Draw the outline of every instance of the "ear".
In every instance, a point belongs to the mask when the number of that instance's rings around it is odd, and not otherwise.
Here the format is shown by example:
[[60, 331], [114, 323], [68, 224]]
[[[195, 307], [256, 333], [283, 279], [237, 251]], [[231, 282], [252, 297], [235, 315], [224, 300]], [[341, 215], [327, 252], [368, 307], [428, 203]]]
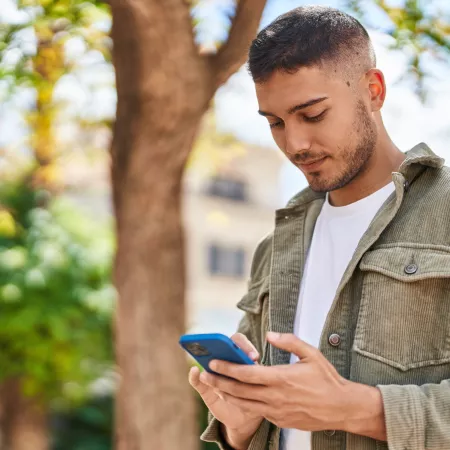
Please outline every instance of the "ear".
[[372, 112], [376, 112], [382, 109], [385, 100], [386, 94], [386, 86], [385, 82], [384, 75], [379, 69], [374, 69], [369, 70], [366, 74], [366, 81], [369, 92], [369, 98], [371, 106]]

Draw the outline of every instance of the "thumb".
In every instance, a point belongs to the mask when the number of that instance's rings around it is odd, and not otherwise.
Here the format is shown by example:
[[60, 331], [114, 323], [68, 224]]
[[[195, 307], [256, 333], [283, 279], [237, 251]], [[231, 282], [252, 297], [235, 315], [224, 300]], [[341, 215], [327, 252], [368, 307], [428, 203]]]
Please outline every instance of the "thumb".
[[299, 339], [298, 337], [291, 333], [283, 333], [267, 332], [266, 337], [270, 344], [276, 347], [294, 354], [298, 356], [300, 359], [305, 358], [314, 358], [317, 354], [317, 349], [311, 345], [304, 341]]

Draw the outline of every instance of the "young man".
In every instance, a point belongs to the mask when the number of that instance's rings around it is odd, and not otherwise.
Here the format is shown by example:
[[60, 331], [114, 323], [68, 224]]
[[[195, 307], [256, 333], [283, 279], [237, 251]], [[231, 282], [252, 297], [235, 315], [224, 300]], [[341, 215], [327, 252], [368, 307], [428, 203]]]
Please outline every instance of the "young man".
[[395, 146], [384, 127], [380, 111], [385, 100], [386, 88], [382, 72], [377, 68], [373, 48], [366, 30], [353, 17], [327, 7], [304, 7], [286, 13], [260, 32], [250, 48], [249, 68], [255, 83], [261, 116], [266, 116], [279, 149], [305, 174], [310, 186], [292, 199], [285, 208], [277, 211], [275, 231], [260, 242], [253, 259], [248, 292], [237, 306], [246, 313], [233, 340], [255, 359], [262, 356], [260, 365], [242, 366], [219, 361], [212, 369], [232, 379], [191, 370], [190, 381], [208, 406], [211, 420], [201, 439], [218, 442], [221, 449], [282, 450], [426, 450], [450, 449], [450, 171], [424, 143], [404, 153]]

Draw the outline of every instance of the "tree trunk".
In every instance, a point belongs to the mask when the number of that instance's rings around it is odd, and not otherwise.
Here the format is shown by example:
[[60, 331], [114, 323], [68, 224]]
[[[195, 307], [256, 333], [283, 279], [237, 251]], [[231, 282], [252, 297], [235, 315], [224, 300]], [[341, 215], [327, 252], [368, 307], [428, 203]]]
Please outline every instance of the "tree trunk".
[[121, 377], [117, 406], [116, 427], [117, 450], [192, 450], [198, 448], [199, 438], [195, 399], [187, 378], [188, 370], [186, 357], [177, 342], [185, 330], [185, 276], [181, 202], [182, 176], [201, 118], [206, 111], [217, 87], [231, 75], [230, 67], [239, 67], [245, 60], [246, 49], [256, 30], [265, 0], [240, 0], [239, 26], [233, 25], [230, 33], [243, 49], [224, 47], [225, 52], [210, 56], [200, 55], [194, 40], [188, 0], [148, 0], [144, 2], [125, 2], [121, 0], [110, 0], [113, 19], [112, 36], [114, 42], [113, 59], [116, 71], [118, 102], [113, 142], [111, 147], [113, 196], [116, 218], [118, 246], [115, 265], [115, 281], [119, 294], [116, 322], [116, 355]]
[[151, 152], [172, 154], [176, 152], [186, 153], [192, 142], [195, 128], [192, 124], [188, 127], [180, 123], [177, 135], [167, 136], [151, 148], [144, 146], [135, 152], [136, 166], [124, 183], [122, 196], [127, 195], [129, 199], [117, 202], [118, 246], [115, 275], [120, 294], [117, 319], [117, 355], [122, 378], [118, 401], [118, 450], [142, 450], [147, 448], [170, 449], [194, 449], [198, 438], [194, 400], [187, 378], [186, 359], [177, 342], [185, 327], [184, 287], [185, 283], [184, 252], [181, 211], [181, 166], [174, 161], [161, 161], [149, 165], [144, 162]]
[[[154, 22], [152, 29], [145, 16], [153, 11], [134, 11], [122, 1], [113, 10], [114, 55], [118, 93], [118, 107], [112, 147], [112, 169], [114, 202], [116, 214], [118, 246], [115, 269], [115, 282], [119, 292], [116, 326], [116, 351], [121, 377], [117, 413], [117, 450], [146, 450], [150, 448], [161, 450], [190, 450], [198, 447], [198, 435], [194, 397], [188, 382], [186, 357], [179, 347], [177, 338], [185, 331], [185, 308], [184, 299], [185, 277], [181, 208], [181, 181], [183, 169], [195, 136], [198, 124], [208, 105], [207, 86], [203, 86], [195, 79], [188, 80], [183, 71], [189, 71], [186, 54], [193, 51], [188, 41], [183, 43], [174, 35], [179, 31], [185, 35], [190, 25], [187, 7], [179, 14], [167, 11], [167, 18]], [[173, 34], [172, 43], [161, 41], [168, 26]], [[163, 71], [152, 70], [156, 64], [164, 65]], [[193, 67], [190, 74], [199, 73], [198, 67]], [[180, 30], [181, 25], [177, 22], [186, 22], [185, 30]], [[145, 59], [139, 52], [151, 53]]]
[[[180, 209], [180, 183], [169, 167], [165, 170], [155, 165], [148, 170], [143, 164], [141, 173], [134, 174], [144, 182], [135, 182], [129, 199], [118, 216], [119, 231], [116, 270], [116, 281], [120, 294], [117, 321], [117, 355], [122, 378], [118, 401], [118, 450], [142, 450], [148, 448], [189, 450], [197, 447], [198, 434], [193, 394], [187, 380], [187, 367], [185, 355], [178, 346], [177, 339], [185, 330], [184, 283], [184, 251]], [[159, 145], [167, 151], [186, 151], [169, 139]], [[192, 131], [186, 130], [186, 141]]]
[[2, 448], [9, 450], [49, 450], [50, 446], [48, 417], [46, 408], [35, 399], [27, 397], [23, 394], [18, 380], [10, 380], [4, 383], [2, 390], [2, 399], [4, 415], [3, 418], [3, 436]]
[[1, 384], [0, 387], [0, 450], [7, 450], [5, 440], [5, 427], [6, 411], [5, 394], [3, 384]]

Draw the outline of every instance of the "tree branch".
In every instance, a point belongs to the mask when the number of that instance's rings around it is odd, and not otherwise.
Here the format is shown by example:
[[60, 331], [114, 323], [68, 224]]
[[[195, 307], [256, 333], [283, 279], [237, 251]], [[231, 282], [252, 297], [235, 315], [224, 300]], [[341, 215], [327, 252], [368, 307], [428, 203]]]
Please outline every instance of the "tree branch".
[[236, 11], [230, 30], [227, 41], [222, 45], [217, 54], [211, 58], [214, 80], [216, 87], [218, 87], [226, 82], [230, 76], [236, 72], [246, 61], [249, 47], [257, 32], [263, 11], [267, 0], [238, 0]]

